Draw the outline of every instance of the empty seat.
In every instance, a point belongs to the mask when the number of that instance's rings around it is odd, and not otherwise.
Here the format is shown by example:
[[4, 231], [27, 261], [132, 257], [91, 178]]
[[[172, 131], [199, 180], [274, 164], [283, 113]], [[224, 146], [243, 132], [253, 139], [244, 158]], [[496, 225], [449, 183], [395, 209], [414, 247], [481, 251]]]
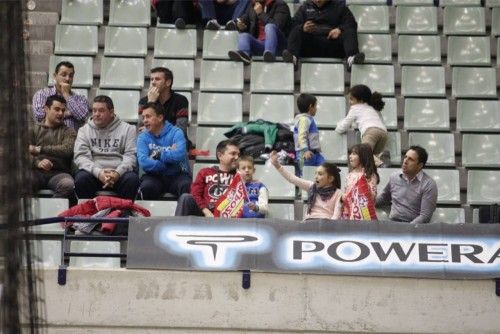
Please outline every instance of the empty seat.
[[343, 64], [332, 64], [310, 63], [303, 63], [301, 67], [300, 93], [322, 94], [326, 95], [333, 94], [344, 94], [344, 68]]
[[387, 97], [383, 99], [385, 103], [383, 110], [381, 111], [381, 115], [385, 125], [387, 129], [396, 129], [398, 128], [397, 111], [397, 102], [396, 98], [388, 97]]
[[208, 30], [204, 30], [203, 34], [203, 48], [202, 55], [203, 59], [229, 59], [228, 55], [228, 51], [237, 49], [238, 41], [238, 31], [228, 31], [222, 30], [216, 31]]
[[130, 26], [149, 27], [151, 20], [151, 4], [149, 0], [110, 0], [109, 26]]
[[478, 100], [463, 100], [461, 99], [457, 101], [457, 130], [463, 132], [467, 131], [484, 132], [500, 132], [500, 108], [500, 102], [497, 100], [484, 101]]
[[[31, 211], [32, 219], [36, 219], [56, 217], [65, 210], [69, 208], [68, 200], [64, 198], [31, 198]], [[54, 223], [52, 224], [47, 224], [43, 225], [33, 226], [32, 231], [38, 234], [63, 234], [64, 230], [59, 223]]]
[[449, 7], [445, 7], [444, 12], [443, 33], [446, 35], [483, 35], [486, 33], [485, 16], [484, 7], [464, 7], [453, 6]]
[[[499, 36], [500, 34], [500, 7], [497, 7], [492, 9], [492, 20], [491, 27], [492, 35], [495, 36]], [[498, 58], [498, 54], [497, 52], [497, 56]]]
[[294, 89], [294, 76], [293, 65], [290, 63], [275, 63], [253, 62], [251, 67], [250, 92], [273, 93], [293, 93]]
[[144, 58], [125, 58], [103, 57], [101, 61], [101, 67], [100, 88], [136, 89], [142, 89], [144, 85]]
[[393, 4], [396, 6], [430, 6], [434, 5], [434, 0], [393, 0]]
[[426, 173], [436, 182], [438, 190], [438, 195], [437, 204], [460, 204], [460, 188], [459, 171], [455, 169], [433, 169], [425, 168], [424, 171]]
[[[70, 246], [70, 251], [76, 253], [91, 253], [114, 254], [120, 254], [120, 242], [114, 241], [88, 241], [72, 240]], [[93, 257], [89, 256], [81, 257], [70, 256], [70, 267], [101, 268], [120, 268], [120, 257]]]
[[354, 5], [350, 5], [349, 8], [355, 17], [358, 25], [358, 33], [389, 33], [389, 6], [376, 6]]
[[398, 45], [398, 62], [401, 64], [418, 64], [422, 65], [431, 64], [441, 64], [441, 49], [440, 36], [436, 35], [400, 35]]
[[103, 24], [103, 0], [62, 0], [61, 17], [60, 24], [70, 24], [93, 25], [99, 25]]
[[497, 98], [497, 92], [496, 73], [495, 68], [478, 68], [454, 67], [452, 71], [452, 96], [459, 98]]
[[294, 98], [293, 94], [282, 95], [280, 94], [251, 94], [250, 101], [249, 120], [252, 121], [259, 119], [261, 119], [272, 122], [291, 123], [293, 122], [294, 114]]
[[466, 167], [492, 167], [496, 168], [500, 167], [500, 135], [486, 134], [463, 134], [462, 139], [462, 165]]
[[140, 57], [145, 57], [147, 53], [147, 28], [127, 27], [115, 27], [107, 26], [105, 32], [105, 39], [104, 56], [117, 56]]
[[338, 133], [333, 130], [319, 130], [322, 153], [326, 160], [330, 162], [337, 163], [347, 163], [347, 136]]
[[98, 48], [98, 30], [97, 26], [81, 25], [57, 25], [55, 35], [55, 47], [54, 52], [55, 54], [74, 55], [89, 55], [93, 56], [97, 54]]
[[365, 54], [365, 62], [370, 63], [392, 63], [392, 49], [391, 34], [358, 34], [358, 40], [359, 50]]
[[268, 206], [269, 206], [269, 210], [267, 215], [266, 218], [273, 219], [279, 219], [294, 220], [294, 204], [292, 203], [269, 203]]
[[443, 97], [446, 95], [445, 82], [445, 72], [444, 67], [418, 66], [403, 66], [402, 71], [401, 94], [406, 97], [410, 96], [423, 97]]
[[160, 59], [154, 58], [152, 62], [152, 67], [159, 67], [157, 66], [165, 67], [171, 70], [173, 74], [174, 78], [173, 84], [172, 88], [175, 90], [190, 91], [194, 89], [194, 60], [190, 59]]
[[500, 187], [498, 186], [500, 182], [500, 171], [472, 170], [468, 170], [467, 189], [467, 203], [475, 205], [491, 204], [500, 203]]
[[365, 5], [385, 5], [387, 4], [387, 0], [346, 0], [346, 4], [349, 5], [360, 5], [358, 4]]
[[62, 61], [67, 61], [71, 62], [74, 66], [75, 72], [72, 86], [76, 88], [91, 88], [93, 81], [93, 58], [91, 57], [60, 56], [51, 55], [49, 61], [49, 67], [48, 86], [54, 86], [54, 80], [52, 75], [54, 72], [57, 64]]
[[140, 98], [140, 91], [134, 90], [135, 91], [121, 90], [109, 90], [99, 89], [95, 95], [104, 95], [108, 96], [112, 99], [114, 106], [115, 113], [123, 120], [128, 122], [132, 122], [134, 123], [138, 121], [138, 102]]
[[437, 8], [432, 6], [398, 6], [396, 9], [396, 25], [395, 29], [397, 34], [416, 34], [420, 35], [425, 34], [438, 34]]
[[223, 134], [228, 131], [230, 127], [206, 127], [198, 126], [196, 130], [196, 148], [201, 150], [205, 150], [209, 151], [208, 156], [198, 156], [197, 159], [200, 160], [216, 160], [216, 147], [219, 142], [228, 138]]
[[455, 152], [454, 137], [452, 133], [429, 133], [409, 133], [409, 146], [416, 145], [424, 147], [428, 153], [428, 158], [427, 165], [432, 166], [440, 165], [441, 166], [455, 166]]
[[176, 207], [177, 205], [177, 201], [158, 201], [140, 200], [136, 200], [135, 203], [149, 210], [151, 214], [151, 217], [167, 217], [174, 216]]
[[225, 93], [217, 93], [203, 92], [199, 94], [198, 101], [198, 109], [197, 120], [198, 124], [216, 124], [227, 125], [242, 122], [242, 94], [236, 93], [237, 94]]
[[440, 6], [446, 7], [447, 6], [480, 6], [481, 4], [481, 0], [440, 0]]
[[388, 183], [391, 175], [396, 172], [401, 172], [401, 168], [380, 168], [376, 170], [378, 174], [380, 179], [378, 184], [377, 187], [377, 193], [380, 194]]
[[170, 29], [156, 28], [155, 31], [154, 52], [153, 56], [156, 58], [195, 58], [197, 50], [197, 31], [194, 29]]
[[358, 84], [362, 84], [366, 85], [371, 88], [372, 91], [376, 91], [384, 95], [394, 95], [395, 90], [394, 85], [394, 67], [391, 65], [361, 65], [355, 64], [352, 66], [351, 79], [351, 87]]
[[242, 63], [226, 61], [202, 61], [201, 65], [200, 84], [200, 91], [216, 91], [241, 92], [243, 89], [243, 65]]
[[490, 47], [490, 38], [485, 36], [484, 37], [480, 36], [472, 37], [474, 36], [450, 36], [448, 39], [448, 65], [482, 65], [489, 66], [491, 62]]
[[404, 128], [408, 130], [432, 130], [441, 131], [439, 130], [449, 131], [450, 128], [449, 103], [448, 99], [420, 99], [409, 98], [405, 99], [404, 122]]
[[[293, 200], [295, 197], [295, 186], [292, 184], [286, 181], [272, 165], [256, 165], [255, 179], [259, 180], [266, 186], [269, 191], [269, 198], [279, 200]], [[283, 167], [293, 174], [294, 172], [294, 166], [287, 165]]]
[[463, 208], [446, 208], [440, 207], [442, 208], [436, 208], [432, 217], [430, 223], [438, 223], [440, 222], [452, 224], [461, 224], [465, 223], [465, 213]]
[[489, 7], [500, 7], [500, 1], [498, 0], [486, 0], [486, 6]]
[[[32, 255], [31, 259], [33, 264], [46, 268], [58, 268], [61, 263], [61, 240], [32, 240], [31, 243], [32, 250]], [[23, 262], [26, 262], [25, 257], [23, 257]]]
[[401, 164], [401, 135], [399, 132], [395, 131], [389, 131], [388, 133], [388, 137], [386, 145], [385, 150], [388, 150], [390, 153], [390, 160], [392, 165], [397, 165]]
[[315, 120], [318, 126], [322, 128], [335, 128], [338, 122], [344, 118], [346, 114], [346, 100], [344, 96], [316, 96], [317, 100], [317, 111], [315, 116]]

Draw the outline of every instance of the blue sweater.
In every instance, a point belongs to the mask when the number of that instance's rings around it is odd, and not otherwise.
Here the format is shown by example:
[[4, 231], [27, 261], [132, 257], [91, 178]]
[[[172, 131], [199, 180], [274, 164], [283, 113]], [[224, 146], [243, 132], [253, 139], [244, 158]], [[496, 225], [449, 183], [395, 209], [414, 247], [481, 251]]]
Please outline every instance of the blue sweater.
[[[164, 175], [171, 176], [180, 174], [181, 172], [190, 173], [189, 164], [187, 157], [186, 144], [186, 139], [181, 129], [166, 121], [162, 131], [158, 137], [146, 130], [139, 135], [137, 142], [137, 154], [139, 166], [148, 174], [159, 175]], [[158, 160], [151, 158], [151, 155], [155, 152], [161, 152]], [[176, 144], [176, 149], [172, 149], [172, 144]]]

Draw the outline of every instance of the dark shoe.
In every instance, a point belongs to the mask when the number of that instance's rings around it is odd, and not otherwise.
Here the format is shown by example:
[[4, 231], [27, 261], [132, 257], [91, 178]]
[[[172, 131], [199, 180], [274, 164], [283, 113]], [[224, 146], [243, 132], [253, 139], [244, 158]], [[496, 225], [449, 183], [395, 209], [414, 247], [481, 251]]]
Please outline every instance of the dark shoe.
[[246, 65], [248, 65], [251, 63], [251, 59], [245, 52], [241, 51], [234, 51], [232, 50], [228, 52], [228, 54], [229, 58], [234, 61], [242, 62]]
[[209, 20], [206, 25], [206, 29], [211, 30], [220, 30], [221, 28], [220, 24], [218, 23], [216, 19], [211, 19], [213, 20]]
[[270, 63], [275, 61], [275, 57], [273, 53], [271, 51], [267, 50], [263, 53], [263, 58], [265, 63], [266, 62]]
[[234, 31], [238, 30], [237, 29], [237, 26], [235, 21], [233, 20], [231, 20], [227, 22], [225, 26], [225, 30]]
[[176, 28], [179, 29], [185, 29], [186, 25], [185, 21], [181, 18], [177, 18], [174, 23]]
[[353, 64], [363, 64], [365, 60], [365, 54], [363, 53], [358, 53], [354, 55], [347, 58], [348, 71], [350, 71], [352, 67]]
[[295, 56], [289, 51], [285, 49], [282, 53], [282, 57], [285, 63], [292, 63], [294, 67], [294, 71], [297, 71], [298, 67], [298, 61], [296, 56]]

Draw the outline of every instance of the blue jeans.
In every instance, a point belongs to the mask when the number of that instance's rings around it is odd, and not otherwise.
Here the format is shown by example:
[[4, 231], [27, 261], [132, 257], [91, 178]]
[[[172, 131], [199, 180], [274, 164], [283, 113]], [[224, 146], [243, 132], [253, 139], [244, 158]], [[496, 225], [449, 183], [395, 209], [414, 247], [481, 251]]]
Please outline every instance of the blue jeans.
[[284, 35], [275, 24], [269, 23], [265, 25], [265, 40], [261, 41], [256, 38], [248, 33], [241, 33], [238, 38], [238, 50], [245, 52], [247, 55], [251, 56], [255, 54], [262, 55], [266, 51], [270, 51], [275, 57], [279, 50], [280, 51], [284, 49], [286, 43], [286, 39]]
[[326, 160], [322, 154], [318, 152], [313, 154], [314, 155], [310, 158], [312, 159], [305, 160], [303, 156], [304, 151], [296, 151], [295, 172], [296, 176], [301, 177], [302, 177], [303, 173], [303, 167], [306, 166], [319, 166], [323, 164]]
[[230, 20], [235, 20], [243, 15], [250, 1], [248, 0], [238, 0], [232, 5], [219, 4], [212, 0], [199, 0], [200, 7], [201, 9], [202, 19], [206, 20], [213, 19], [217, 19], [219, 24], [224, 25]]

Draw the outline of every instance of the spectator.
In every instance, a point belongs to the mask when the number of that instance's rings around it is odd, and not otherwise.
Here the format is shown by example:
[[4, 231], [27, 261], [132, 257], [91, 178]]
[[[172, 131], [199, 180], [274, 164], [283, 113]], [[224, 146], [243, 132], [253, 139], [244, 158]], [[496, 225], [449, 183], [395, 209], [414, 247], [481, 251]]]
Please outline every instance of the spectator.
[[[362, 85], [354, 85], [349, 91], [348, 98], [351, 106], [346, 117], [338, 123], [335, 131], [339, 133], [344, 133], [350, 128], [353, 123], [358, 125], [361, 135], [361, 142], [369, 145], [373, 152], [376, 165], [380, 167], [383, 163], [377, 155], [382, 154], [387, 141], [387, 130], [380, 112], [386, 103], [382, 100], [382, 95], [377, 92], [372, 93], [369, 87]], [[386, 152], [387, 156], [390, 153]]]
[[238, 37], [238, 51], [229, 51], [228, 56], [235, 61], [241, 61], [248, 65], [253, 54], [263, 55], [265, 62], [274, 62], [277, 53], [285, 48], [286, 44], [286, 40], [285, 36], [290, 20], [290, 13], [288, 5], [282, 0], [255, 0], [253, 6], [249, 6], [245, 14], [240, 18], [238, 18], [236, 24], [240, 33]]
[[270, 160], [273, 165], [286, 180], [303, 190], [308, 191], [308, 209], [304, 220], [313, 219], [339, 219], [341, 215], [342, 211], [341, 199], [342, 195], [341, 186], [340, 171], [336, 165], [326, 162], [317, 168], [315, 176], [315, 181], [309, 181], [298, 177], [292, 174], [282, 167], [278, 160], [276, 151], [271, 152]]
[[[150, 70], [150, 87], [147, 96], [141, 98], [139, 102], [139, 114], [142, 114], [143, 106], [148, 102], [159, 102], [163, 107], [164, 119], [182, 130], [187, 141], [188, 149], [192, 147], [192, 145], [187, 135], [187, 128], [189, 124], [189, 104], [186, 97], [172, 90], [173, 80], [173, 72], [164, 67], [156, 67]], [[141, 118], [140, 125], [143, 123]]]
[[239, 155], [239, 149], [237, 145], [230, 140], [224, 140], [217, 145], [216, 152], [217, 159], [219, 163], [218, 166], [208, 167], [201, 169], [198, 173], [192, 185], [190, 194], [184, 194], [179, 198], [175, 214], [177, 216], [185, 216], [192, 215], [199, 216], [214, 217], [213, 212], [216, 202], [230, 184], [236, 171]]
[[79, 198], [93, 198], [100, 189], [113, 190], [121, 197], [129, 199], [135, 199], [139, 183], [139, 179], [136, 171], [136, 131], [135, 127], [123, 121], [115, 114], [112, 100], [107, 96], [100, 95], [94, 98], [92, 109], [92, 119], [78, 131], [74, 152], [74, 160], [78, 170], [75, 177], [76, 192]]
[[[379, 178], [373, 157], [372, 151], [369, 145], [365, 144], [358, 144], [351, 147], [349, 157], [349, 172], [346, 179], [346, 184], [344, 190], [342, 219], [360, 219], [361, 215], [358, 214], [358, 210], [357, 203], [352, 203], [351, 198], [355, 197], [359, 198], [361, 196], [365, 197], [368, 201], [367, 205], [374, 205], [377, 193], [377, 185], [379, 182]], [[367, 185], [367, 188], [366, 188], [362, 185]]]
[[76, 133], [72, 128], [67, 127], [64, 123], [64, 117], [66, 110], [66, 100], [61, 96], [55, 95], [47, 97], [44, 109], [45, 115], [43, 122], [35, 124], [31, 130], [29, 150], [32, 157], [33, 177], [36, 190], [47, 187], [54, 192], [53, 197], [69, 198], [71, 206], [77, 203], [74, 190], [75, 186], [74, 181], [71, 175], [71, 166]]
[[317, 111], [317, 100], [315, 96], [308, 94], [300, 94], [297, 100], [297, 102], [299, 113], [294, 120], [294, 138], [296, 154], [297, 176], [302, 176], [303, 166], [320, 166], [325, 160], [321, 153], [321, 149], [319, 137], [319, 132], [314, 117]]
[[342, 1], [326, 0], [307, 0], [297, 11], [294, 16], [292, 22], [292, 27], [288, 39], [288, 49], [283, 52], [283, 59], [287, 62], [293, 62], [296, 68], [298, 58], [303, 57], [325, 57], [346, 58], [349, 71], [353, 63], [363, 63], [366, 56], [358, 51], [357, 30], [357, 24], [353, 15], [347, 6]]
[[62, 96], [66, 101], [66, 110], [64, 114], [64, 121], [65, 125], [76, 130], [84, 123], [89, 113], [89, 106], [85, 96], [76, 94], [72, 90], [73, 79], [75, 72], [73, 64], [67, 61], [61, 61], [56, 65], [53, 77], [55, 82], [53, 87], [49, 87], [38, 90], [33, 96], [32, 105], [34, 117], [37, 122], [42, 122], [45, 116], [44, 106], [45, 107], [46, 100], [49, 96], [56, 95]]
[[414, 224], [421, 223], [428, 223], [435, 211], [438, 193], [437, 186], [434, 180], [423, 171], [427, 161], [428, 155], [425, 149], [419, 146], [411, 146], [406, 153], [402, 165], [401, 171], [396, 172], [391, 175], [388, 183], [380, 194], [376, 197], [376, 205], [381, 206], [386, 205], [392, 202], [389, 219], [400, 222], [409, 222]]
[[265, 218], [268, 211], [268, 199], [269, 197], [268, 190], [262, 182], [253, 179], [254, 174], [256, 169], [255, 168], [254, 159], [250, 156], [244, 156], [239, 159], [238, 166], [238, 170], [246, 187], [248, 198], [244, 205], [242, 218]]
[[195, 24], [199, 22], [201, 18], [199, 8], [194, 5], [194, 1], [184, 0], [152, 0], [153, 7], [155, 7], [157, 15], [159, 19], [160, 23], [167, 23], [169, 24], [174, 23], [177, 29], [184, 29], [186, 26], [186, 24]]
[[159, 103], [149, 102], [144, 106], [142, 114], [146, 130], [139, 135], [137, 142], [137, 153], [139, 166], [146, 174], [142, 176], [140, 188], [140, 194], [144, 200], [151, 200], [158, 199], [163, 193], [167, 192], [179, 197], [181, 194], [190, 192], [191, 178], [189, 164], [187, 157], [185, 137], [180, 129], [165, 121], [164, 118], [162, 107]]
[[236, 30], [235, 20], [242, 16], [250, 2], [249, 0], [199, 0], [200, 7], [201, 9], [202, 21], [207, 29], [212, 30], [217, 30], [221, 29], [221, 25], [225, 25], [229, 23], [226, 27], [227, 30]]

